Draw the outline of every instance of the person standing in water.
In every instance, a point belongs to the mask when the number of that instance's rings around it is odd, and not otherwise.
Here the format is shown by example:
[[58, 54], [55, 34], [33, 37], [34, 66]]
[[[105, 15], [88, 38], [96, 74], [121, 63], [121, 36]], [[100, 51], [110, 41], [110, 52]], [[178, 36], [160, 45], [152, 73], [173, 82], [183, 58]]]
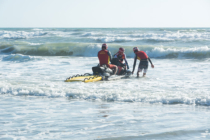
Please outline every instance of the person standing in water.
[[102, 50], [98, 52], [98, 57], [100, 65], [101, 66], [105, 64], [105, 65], [111, 69], [115, 70], [114, 71], [114, 74], [116, 74], [118, 70], [117, 66], [112, 64], [109, 64], [111, 59], [112, 59], [111, 54], [111, 52], [107, 50], [108, 48], [107, 44], [103, 43], [105, 44], [102, 44]]
[[137, 73], [137, 77], [139, 77], [139, 71], [140, 73], [143, 69], [144, 70], [143, 72], [143, 76], [146, 76], [146, 74], [148, 67], [148, 59], [150, 63], [152, 68], [154, 68], [154, 65], [153, 65], [151, 60], [150, 59], [144, 51], [138, 51], [140, 50], [136, 47], [134, 47], [133, 50], [135, 54], [135, 56], [134, 61], [132, 74], [133, 74], [135, 69], [136, 63], [137, 58], [139, 61], [140, 59], [140, 61]]

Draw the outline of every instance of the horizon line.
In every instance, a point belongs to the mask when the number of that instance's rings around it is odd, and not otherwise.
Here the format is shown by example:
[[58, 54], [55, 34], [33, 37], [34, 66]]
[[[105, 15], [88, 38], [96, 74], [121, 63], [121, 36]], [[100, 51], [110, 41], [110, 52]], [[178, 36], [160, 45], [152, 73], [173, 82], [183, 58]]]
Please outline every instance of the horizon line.
[[0, 27], [1, 28], [210, 28], [210, 26], [208, 27]]

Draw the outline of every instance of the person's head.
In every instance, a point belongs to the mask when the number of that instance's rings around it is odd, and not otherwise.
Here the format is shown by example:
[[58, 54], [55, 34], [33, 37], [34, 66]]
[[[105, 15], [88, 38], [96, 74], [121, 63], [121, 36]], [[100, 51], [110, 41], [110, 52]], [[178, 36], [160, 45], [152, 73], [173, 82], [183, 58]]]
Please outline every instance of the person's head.
[[140, 50], [136, 47], [133, 48], [134, 53], [138, 52]]
[[121, 47], [120, 47], [118, 52], [121, 54], [123, 54], [125, 51], [125, 49]]
[[106, 43], [102, 44], [102, 50], [106, 50], [108, 47]]

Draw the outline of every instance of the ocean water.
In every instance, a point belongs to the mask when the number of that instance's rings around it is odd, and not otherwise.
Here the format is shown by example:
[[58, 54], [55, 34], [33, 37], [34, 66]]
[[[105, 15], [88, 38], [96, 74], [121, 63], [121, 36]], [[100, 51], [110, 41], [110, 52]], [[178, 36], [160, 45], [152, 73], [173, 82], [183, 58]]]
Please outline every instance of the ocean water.
[[[95, 139], [111, 140], [143, 139], [164, 140], [173, 139], [177, 140], [184, 139], [210, 139], [210, 46], [210, 28], [0, 28], [0, 139], [13, 139], [17, 140], [32, 139], [79, 139], [90, 140]], [[97, 52], [101, 49], [102, 43], [107, 43], [108, 47], [112, 54], [116, 53], [120, 46], [124, 48], [130, 68], [132, 71], [134, 54], [132, 50], [135, 46], [141, 50], [145, 51], [151, 59], [155, 67], [153, 70], [150, 66], [146, 77], [136, 78], [137, 66], [134, 75], [127, 79], [110, 81], [101, 81], [89, 83], [77, 82], [63, 82], [67, 78], [77, 74], [92, 73], [92, 67], [98, 64]]]

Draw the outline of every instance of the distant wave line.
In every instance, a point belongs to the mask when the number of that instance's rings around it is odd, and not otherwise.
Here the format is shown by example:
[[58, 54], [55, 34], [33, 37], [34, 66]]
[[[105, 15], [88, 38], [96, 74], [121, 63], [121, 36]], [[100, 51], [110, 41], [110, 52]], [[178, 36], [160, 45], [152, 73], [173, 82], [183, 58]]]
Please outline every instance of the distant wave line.
[[[0, 46], [0, 53], [3, 54], [18, 54], [36, 56], [77, 56], [92, 57], [96, 57], [98, 52], [101, 48], [101, 44], [95, 43], [53, 43], [39, 44], [31, 45], [30, 43], [26, 44], [16, 45], [10, 45], [12, 44], [4, 45]], [[190, 48], [170, 47], [166, 47], [147, 45], [138, 45], [137, 47], [141, 50], [145, 51], [151, 58], [176, 58], [180, 59], [181, 58], [210, 58], [210, 48], [207, 46]], [[114, 44], [109, 44], [108, 50], [109, 49], [110, 50], [112, 54], [116, 53], [120, 47], [126, 48], [125, 49], [125, 54], [126, 52], [127, 57], [134, 57], [133, 49], [132, 51], [133, 46], [129, 46]]]

